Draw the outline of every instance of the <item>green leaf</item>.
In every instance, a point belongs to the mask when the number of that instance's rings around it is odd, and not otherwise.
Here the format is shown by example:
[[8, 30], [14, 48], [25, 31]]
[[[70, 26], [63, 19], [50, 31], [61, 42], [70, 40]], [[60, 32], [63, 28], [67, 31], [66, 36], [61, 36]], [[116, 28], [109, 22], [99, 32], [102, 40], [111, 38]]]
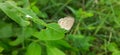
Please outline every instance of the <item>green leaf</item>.
[[113, 52], [117, 50], [118, 50], [118, 45], [117, 47], [116, 43], [113, 42], [109, 44], [107, 48], [108, 48], [109, 51]]
[[51, 30], [52, 29], [58, 32], [66, 33], [67, 31], [63, 29], [56, 23], [50, 23], [49, 25], [48, 23], [48, 28], [49, 26]]
[[10, 45], [15, 46], [21, 43], [26, 39], [30, 37], [31, 37], [31, 36], [34, 31], [32, 28], [28, 27], [22, 29], [22, 33], [18, 35], [17, 39], [13, 41], [9, 42]]
[[4, 48], [0, 46], [0, 51], [1, 53], [4, 49]]
[[[28, 26], [30, 23], [31, 22], [27, 20], [28, 18], [24, 16], [30, 15], [29, 16], [33, 17], [28, 19], [32, 20], [34, 23], [35, 23], [39, 25], [42, 25], [48, 27], [46, 28], [50, 28], [53, 29], [47, 25], [43, 20], [39, 19], [33, 11], [29, 9], [25, 9], [23, 8], [17, 7], [16, 3], [13, 1], [8, 1], [4, 3], [0, 3], [0, 9], [8, 16], [17, 23], [21, 26], [24, 27], [24, 26]], [[53, 30], [55, 30], [54, 28]], [[11, 15], [11, 13], [12, 13], [12, 14]]]
[[117, 50], [113, 52], [112, 55], [116, 55], [120, 54], [120, 51], [118, 50]]
[[47, 18], [47, 14], [42, 12], [43, 11], [40, 11], [38, 7], [34, 5], [33, 4], [32, 9], [39, 17], [43, 18]]
[[[28, 15], [32, 17], [33, 18], [28, 18], [37, 24], [45, 26], [47, 26], [45, 22], [37, 17], [36, 15], [32, 10], [19, 7], [18, 8], [14, 1], [8, 1], [4, 3], [0, 3], [0, 9], [8, 16], [17, 23], [21, 26], [26, 26], [30, 24], [31, 23], [27, 20], [24, 20], [27, 18], [24, 16]], [[11, 15], [11, 13], [12, 13], [12, 14]]]
[[15, 51], [12, 51], [12, 55], [18, 55], [18, 51], [17, 50], [13, 50]]
[[[24, 16], [28, 15], [32, 17], [30, 20], [31, 20], [37, 24], [45, 26], [47, 26], [45, 22], [37, 17], [35, 13], [31, 10], [23, 8], [17, 7], [14, 1], [8, 1], [4, 3], [0, 3], [0, 9], [8, 16], [17, 23], [21, 26], [26, 26], [30, 24], [31, 23], [27, 20], [25, 19], [28, 18]], [[12, 13], [12, 14], [11, 15], [11, 13]]]
[[0, 21], [0, 26], [1, 24], [0, 29], [0, 38], [7, 38], [12, 36], [13, 34], [12, 29], [12, 25], [11, 24], [3, 23], [5, 22]]
[[24, 26], [29, 25], [28, 21], [24, 20], [22, 16], [24, 16], [23, 13], [20, 12], [22, 12], [21, 9], [16, 6], [15, 2], [11, 1], [8, 1], [4, 3], [0, 3], [0, 9], [9, 17], [21, 26]]
[[[39, 40], [58, 40], [64, 38], [64, 32], [63, 29], [60, 29], [60, 28], [58, 24], [53, 23], [48, 25], [49, 25], [51, 28], [48, 28], [40, 31], [40, 32], [36, 32], [32, 35], [38, 38]], [[52, 28], [52, 29], [51, 28]], [[55, 29], [55, 30], [54, 30]]]
[[81, 8], [77, 10], [75, 14], [77, 18], [81, 19], [91, 17], [94, 15], [92, 12], [89, 12], [83, 11]]
[[28, 46], [27, 50], [26, 55], [41, 55], [41, 46], [38, 44], [33, 42]]
[[50, 55], [65, 55], [65, 53], [58, 49], [59, 48], [53, 47], [47, 47], [47, 54]]
[[62, 40], [56, 40], [58, 41], [53, 41], [60, 46], [67, 48], [71, 48], [71, 46], [66, 42], [68, 41]]
[[63, 49], [71, 49], [72, 47], [68, 44], [70, 43], [66, 43], [68, 42], [64, 40], [52, 40], [54, 41], [49, 41], [49, 45], [57, 47]]

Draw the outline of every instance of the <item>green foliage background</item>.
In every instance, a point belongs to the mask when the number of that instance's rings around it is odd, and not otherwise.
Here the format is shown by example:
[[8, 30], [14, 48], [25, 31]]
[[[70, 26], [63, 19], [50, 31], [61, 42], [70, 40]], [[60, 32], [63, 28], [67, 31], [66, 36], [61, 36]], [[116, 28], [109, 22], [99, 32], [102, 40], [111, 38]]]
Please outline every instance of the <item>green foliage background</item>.
[[[0, 0], [0, 55], [120, 55], [120, 30], [120, 0]], [[61, 28], [60, 27], [57, 22], [60, 18], [66, 17], [67, 16], [72, 16], [75, 18], [75, 22], [71, 30], [69, 31], [67, 31]]]

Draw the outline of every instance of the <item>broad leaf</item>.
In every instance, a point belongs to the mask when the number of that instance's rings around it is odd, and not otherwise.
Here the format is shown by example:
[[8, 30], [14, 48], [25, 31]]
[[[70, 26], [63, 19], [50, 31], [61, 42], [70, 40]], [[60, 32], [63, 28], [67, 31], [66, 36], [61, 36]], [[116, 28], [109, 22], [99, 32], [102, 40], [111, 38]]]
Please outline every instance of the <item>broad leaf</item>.
[[27, 49], [26, 55], [41, 55], [41, 46], [38, 44], [33, 42], [33, 43], [30, 44]]
[[0, 54], [4, 49], [4, 48], [0, 46]]
[[0, 29], [0, 38], [7, 38], [12, 36], [13, 34], [12, 29], [12, 25], [11, 24], [3, 23], [5, 22], [0, 21], [0, 26], [1, 24]]
[[[63, 38], [64, 37], [64, 33], [65, 33], [62, 28], [61, 30], [59, 26], [60, 25], [53, 23], [48, 25], [50, 26], [48, 27], [52, 27], [50, 28], [49, 28], [42, 30], [39, 32], [34, 33], [33, 36], [34, 36], [41, 40], [58, 40]], [[54, 31], [54, 29], [55, 29], [55, 30]]]
[[50, 55], [64, 55], [66, 54], [57, 48], [55, 47], [48, 47], [47, 50], [47, 54]]
[[10, 45], [15, 46], [21, 43], [26, 39], [29, 37], [31, 37], [31, 36], [34, 31], [32, 28], [27, 27], [22, 29], [22, 33], [19, 34], [16, 40], [9, 42]]
[[52, 40], [54, 41], [49, 41], [49, 45], [53, 46], [63, 49], [67, 50], [65, 49], [71, 49], [73, 48], [69, 45], [70, 44], [66, 42], [68, 41], [62, 40]]
[[8, 1], [4, 3], [0, 3], [0, 9], [8, 16], [17, 23], [21, 26], [25, 26], [29, 24], [29, 22], [25, 21], [22, 16], [23, 15], [19, 15], [23, 13], [19, 12], [22, 10], [16, 6], [15, 2], [12, 2]]

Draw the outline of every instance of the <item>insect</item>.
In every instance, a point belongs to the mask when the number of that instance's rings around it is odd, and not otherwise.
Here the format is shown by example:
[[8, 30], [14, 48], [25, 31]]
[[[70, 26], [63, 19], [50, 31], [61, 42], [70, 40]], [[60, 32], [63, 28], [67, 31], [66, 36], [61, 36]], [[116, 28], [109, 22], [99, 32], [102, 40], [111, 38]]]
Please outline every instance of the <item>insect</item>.
[[74, 23], [74, 18], [70, 16], [69, 16], [59, 19], [58, 23], [60, 26], [62, 28], [66, 30], [70, 30], [72, 27]]

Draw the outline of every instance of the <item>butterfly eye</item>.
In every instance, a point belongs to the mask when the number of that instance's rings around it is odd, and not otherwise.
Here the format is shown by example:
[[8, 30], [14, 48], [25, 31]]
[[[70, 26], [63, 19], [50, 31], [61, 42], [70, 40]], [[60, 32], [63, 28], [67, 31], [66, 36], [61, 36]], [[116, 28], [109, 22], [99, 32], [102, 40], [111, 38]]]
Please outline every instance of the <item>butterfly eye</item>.
[[63, 23], [65, 22], [61, 21], [62, 24], [65, 24]]

